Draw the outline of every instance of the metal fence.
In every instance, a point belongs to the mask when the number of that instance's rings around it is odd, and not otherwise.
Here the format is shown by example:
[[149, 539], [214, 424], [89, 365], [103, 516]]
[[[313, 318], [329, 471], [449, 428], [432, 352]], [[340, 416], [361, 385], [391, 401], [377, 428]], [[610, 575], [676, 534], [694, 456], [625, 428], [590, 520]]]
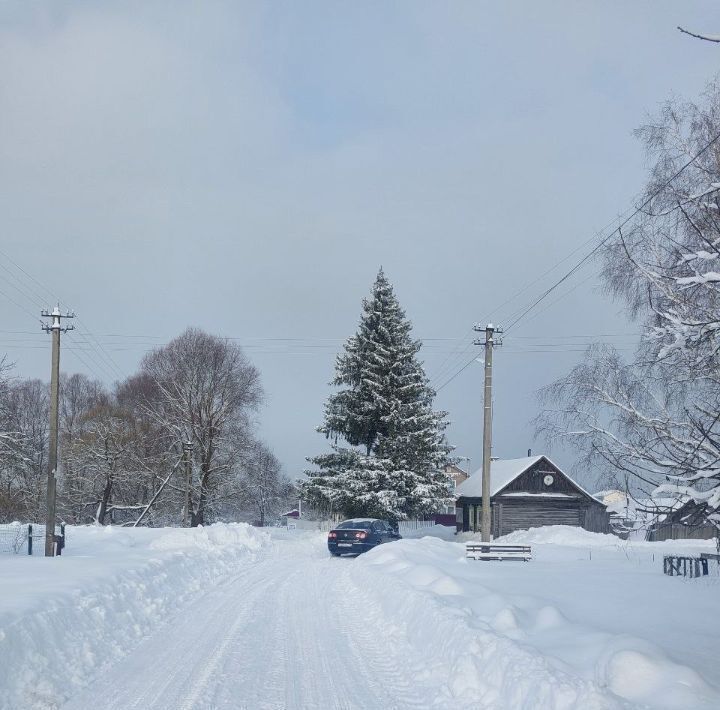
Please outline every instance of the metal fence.
[[[32, 524], [11, 523], [0, 525], [0, 554], [44, 554], [46, 525]], [[56, 525], [55, 532], [56, 539], [60, 538], [62, 542], [56, 544], [57, 555], [65, 545], [65, 524]]]

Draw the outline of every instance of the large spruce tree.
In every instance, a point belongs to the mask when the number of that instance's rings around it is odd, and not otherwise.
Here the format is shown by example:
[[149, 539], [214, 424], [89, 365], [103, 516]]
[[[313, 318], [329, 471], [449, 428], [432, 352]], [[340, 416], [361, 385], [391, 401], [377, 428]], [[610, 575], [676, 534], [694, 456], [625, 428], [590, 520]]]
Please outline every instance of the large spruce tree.
[[446, 502], [448, 497], [447, 478], [442, 471], [450, 449], [444, 438], [446, 413], [431, 410], [434, 395], [417, 355], [421, 344], [411, 338], [411, 326], [397, 300], [391, 285], [381, 269], [374, 284], [371, 298], [364, 300], [359, 329], [345, 344], [344, 353], [338, 356], [333, 384], [340, 389], [331, 395], [326, 403], [324, 424], [318, 429], [331, 440], [332, 451], [309, 460], [318, 468], [307, 472], [309, 479], [303, 486], [303, 495], [313, 504], [351, 516], [364, 515], [399, 520], [430, 513]]

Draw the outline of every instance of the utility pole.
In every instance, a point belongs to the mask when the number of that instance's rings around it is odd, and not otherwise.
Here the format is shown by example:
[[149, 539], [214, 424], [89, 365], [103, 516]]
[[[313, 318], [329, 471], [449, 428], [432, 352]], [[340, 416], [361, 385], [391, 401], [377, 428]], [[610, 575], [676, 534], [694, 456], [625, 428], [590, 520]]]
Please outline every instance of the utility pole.
[[59, 304], [51, 312], [46, 310], [41, 312], [42, 317], [53, 318], [50, 325], [43, 324], [43, 330], [52, 334], [52, 358], [51, 371], [49, 449], [47, 492], [46, 508], [45, 557], [52, 557], [55, 553], [56, 492], [57, 484], [58, 446], [59, 377], [60, 345], [60, 333], [74, 329], [73, 325], [61, 326], [61, 319], [75, 317], [74, 313], [60, 314]]
[[501, 333], [502, 329], [496, 328], [491, 323], [484, 327], [476, 325], [473, 329], [477, 332], [485, 331], [485, 340], [476, 340], [473, 344], [485, 346], [484, 368], [484, 406], [483, 429], [482, 478], [482, 495], [481, 542], [491, 542], [491, 507], [490, 503], [491, 489], [490, 481], [491, 471], [492, 431], [492, 358], [494, 345], [502, 345], [501, 341], [495, 341], [494, 333]]
[[183, 520], [183, 526], [187, 527], [192, 524], [192, 519], [190, 511], [191, 501], [191, 475], [192, 459], [193, 441], [188, 441], [183, 443], [183, 452], [185, 465], [186, 481], [186, 496]]

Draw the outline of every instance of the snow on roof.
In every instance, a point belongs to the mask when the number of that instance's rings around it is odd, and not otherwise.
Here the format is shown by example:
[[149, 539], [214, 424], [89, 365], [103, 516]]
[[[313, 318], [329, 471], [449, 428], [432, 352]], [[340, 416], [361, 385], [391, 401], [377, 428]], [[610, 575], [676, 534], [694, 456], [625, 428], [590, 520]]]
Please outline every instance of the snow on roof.
[[[491, 483], [491, 496], [495, 495], [523, 473], [543, 458], [561, 472], [559, 467], [543, 455], [514, 459], [502, 459], [492, 460], [490, 473]], [[476, 472], [457, 487], [456, 491], [457, 497], [482, 497], [482, 467]], [[593, 496], [564, 472], [563, 473], [577, 488], [588, 496]]]
[[520, 491], [506, 492], [502, 497], [538, 497], [558, 499], [563, 498], [577, 498], [577, 496], [565, 493], [559, 493], [545, 492], [533, 493]]
[[[494, 495], [525, 471], [540, 460], [543, 456], [534, 456], [516, 459], [492, 460], [490, 473], [491, 483], [491, 496]], [[482, 467], [461, 484], [456, 488], [457, 496], [474, 497], [482, 497]]]

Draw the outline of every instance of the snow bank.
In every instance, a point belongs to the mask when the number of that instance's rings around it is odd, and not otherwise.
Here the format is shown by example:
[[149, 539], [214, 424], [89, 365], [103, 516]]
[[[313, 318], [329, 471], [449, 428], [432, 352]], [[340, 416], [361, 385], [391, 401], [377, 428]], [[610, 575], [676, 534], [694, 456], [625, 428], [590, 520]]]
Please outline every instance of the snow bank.
[[413, 530], [405, 530], [401, 528], [400, 531], [403, 539], [415, 539], [429, 536], [451, 541], [456, 539], [456, 528], [442, 525], [432, 525], [434, 526], [420, 528]]
[[61, 558], [3, 556], [0, 560], [0, 709], [55, 708], [83, 686], [101, 667], [120, 658], [160, 624], [169, 621], [184, 605], [210, 588], [235, 576], [271, 541], [267, 534], [244, 524], [232, 524], [193, 529], [120, 529], [108, 527], [76, 527], [68, 529], [68, 547]]
[[[370, 628], [384, 627], [389, 639], [408, 639], [403, 650], [419, 681], [427, 687], [428, 707], [468, 707], [500, 709], [576, 710], [643, 707], [683, 709], [720, 708], [720, 693], [692, 669], [671, 660], [659, 647], [643, 638], [604, 631], [598, 618], [586, 618], [580, 623], [567, 617], [565, 608], [542, 593], [548, 577], [563, 569], [550, 563], [490, 563], [466, 561], [462, 545], [425, 537], [421, 540], [405, 540], [375, 549], [359, 558], [348, 576], [351, 586], [347, 591], [360, 607], [358, 613]], [[575, 544], [565, 531], [528, 532], [533, 541], [551, 539], [556, 535]], [[583, 593], [597, 596], [601, 616], [608, 612], [600, 600], [605, 589], [594, 588], [595, 580], [581, 586]], [[497, 580], [506, 576], [514, 593], [498, 587]], [[653, 605], [652, 599], [642, 598], [634, 602]], [[668, 580], [659, 574], [659, 584]], [[565, 585], [574, 586], [569, 576]], [[610, 578], [606, 585], [617, 584]]]
[[[612, 534], [604, 534], [591, 532], [579, 527], [556, 525], [516, 531], [496, 539], [497, 543], [518, 544], [539, 544], [556, 545], [568, 547], [609, 547], [626, 546], [627, 542]], [[663, 541], [661, 548], [658, 543], [646, 543], [644, 538], [632, 541], [633, 546], [644, 546], [657, 549], [679, 547], [697, 549], [701, 548], [711, 550], [716, 547], [716, 540], [671, 540]], [[480, 534], [464, 534], [458, 537], [463, 540], [480, 539]]]
[[496, 542], [511, 544], [550, 544], [566, 546], [616, 546], [622, 541], [617, 536], [610, 534], [604, 534], [591, 532], [579, 527], [556, 525], [516, 531], [507, 535], [497, 538]]

